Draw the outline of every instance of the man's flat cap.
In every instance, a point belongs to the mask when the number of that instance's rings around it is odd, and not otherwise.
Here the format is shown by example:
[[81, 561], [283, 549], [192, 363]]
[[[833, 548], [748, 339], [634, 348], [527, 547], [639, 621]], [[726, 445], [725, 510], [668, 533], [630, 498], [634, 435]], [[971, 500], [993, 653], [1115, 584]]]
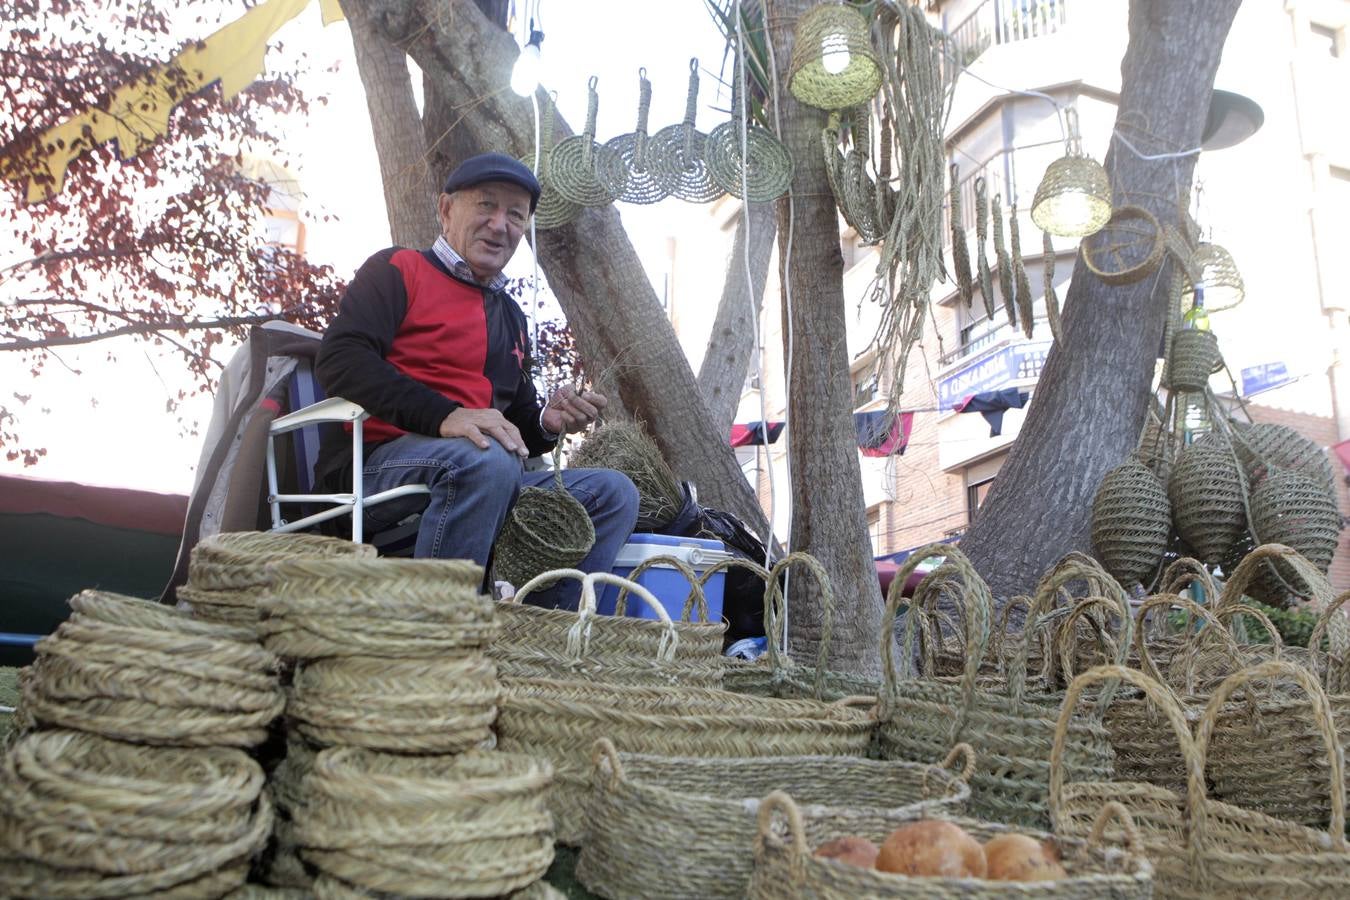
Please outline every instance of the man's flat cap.
[[443, 191], [448, 194], [467, 187], [487, 182], [497, 181], [515, 184], [528, 192], [531, 197], [531, 213], [536, 208], [542, 188], [530, 169], [514, 158], [501, 153], [491, 152], [477, 155], [465, 160], [451, 172], [445, 183]]

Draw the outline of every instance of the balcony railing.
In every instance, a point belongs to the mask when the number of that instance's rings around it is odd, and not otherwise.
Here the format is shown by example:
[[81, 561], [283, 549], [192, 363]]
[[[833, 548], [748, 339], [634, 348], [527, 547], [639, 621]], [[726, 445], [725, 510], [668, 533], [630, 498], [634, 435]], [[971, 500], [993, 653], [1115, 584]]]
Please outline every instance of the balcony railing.
[[949, 31], [957, 60], [961, 66], [969, 65], [990, 46], [1020, 41], [1055, 33], [1067, 23], [1069, 0], [984, 0], [973, 12]]

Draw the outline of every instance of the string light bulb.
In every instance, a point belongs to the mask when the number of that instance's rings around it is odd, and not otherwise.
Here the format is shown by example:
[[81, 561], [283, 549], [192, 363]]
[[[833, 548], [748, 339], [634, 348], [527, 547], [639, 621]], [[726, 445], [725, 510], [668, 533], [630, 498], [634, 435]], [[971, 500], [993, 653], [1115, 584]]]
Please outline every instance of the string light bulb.
[[531, 19], [529, 39], [521, 51], [513, 67], [510, 84], [512, 91], [522, 97], [530, 97], [538, 87], [542, 65], [541, 56], [541, 45], [544, 36], [542, 32], [534, 28], [534, 23]]
[[1066, 237], [1085, 237], [1096, 233], [1109, 221], [1112, 211], [1110, 183], [1104, 168], [1082, 152], [1076, 110], [1066, 108], [1064, 112], [1068, 133], [1065, 156], [1050, 163], [1036, 191], [1031, 208], [1031, 219], [1043, 232]]
[[821, 52], [821, 65], [825, 72], [834, 75], [840, 74], [847, 70], [851, 62], [851, 56], [848, 50], [847, 38], [843, 33], [834, 32], [827, 35], [822, 41]]

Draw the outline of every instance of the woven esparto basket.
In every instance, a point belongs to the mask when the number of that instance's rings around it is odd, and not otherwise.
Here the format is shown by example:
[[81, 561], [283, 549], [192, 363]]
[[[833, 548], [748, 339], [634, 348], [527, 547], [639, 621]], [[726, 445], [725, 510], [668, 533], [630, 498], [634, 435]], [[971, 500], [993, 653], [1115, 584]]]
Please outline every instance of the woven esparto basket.
[[[495, 604], [500, 633], [487, 649], [503, 677], [580, 679], [616, 684], [721, 687], [723, 623], [674, 621], [650, 592], [633, 582], [608, 573], [584, 574], [577, 570], [560, 570], [541, 574], [519, 590], [514, 601]], [[614, 584], [630, 591], [659, 614], [656, 620], [619, 615], [601, 615], [596, 612], [596, 584]], [[536, 607], [519, 602], [533, 591], [564, 578], [581, 579], [582, 591], [577, 612]], [[691, 583], [697, 580], [685, 568]], [[686, 613], [693, 611], [687, 602]]]
[[316, 660], [303, 664], [296, 672], [287, 700], [287, 717], [298, 732], [312, 742], [326, 746], [339, 745], [397, 752], [453, 753], [478, 745], [490, 736], [499, 692], [496, 668], [491, 661], [480, 656], [401, 660], [353, 656]]
[[[727, 560], [706, 570], [702, 577], [704, 583], [720, 571], [734, 567], [744, 568], [764, 580], [767, 592], [764, 602], [764, 625], [767, 638], [765, 653], [754, 662], [724, 657], [726, 689], [739, 693], [794, 699], [814, 698], [818, 700], [831, 701], [853, 696], [879, 694], [880, 684], [877, 680], [848, 673], [831, 671], [827, 669], [835, 606], [834, 595], [828, 575], [817, 559], [808, 553], [798, 551], [783, 557], [770, 572], [747, 560]], [[782, 575], [794, 566], [800, 566], [809, 571], [821, 590], [822, 626], [817, 658], [814, 666], [797, 665], [782, 649], [782, 625], [784, 604]]]
[[1327, 571], [1338, 547], [1342, 519], [1335, 494], [1328, 491], [1311, 477], [1298, 472], [1273, 469], [1255, 485], [1250, 498], [1252, 531], [1262, 542], [1287, 545], [1297, 551], [1323, 573]]
[[[588, 835], [577, 868], [577, 876], [588, 889], [605, 897], [641, 897], [659, 883], [663, 898], [743, 898], [751, 875], [759, 798], [775, 790], [787, 791], [807, 806], [803, 817], [808, 836], [827, 828], [857, 834], [898, 815], [947, 815], [963, 813], [970, 791], [961, 774], [943, 768], [959, 762], [968, 776], [975, 758], [967, 745], [955, 747], [941, 766], [835, 757], [691, 758], [619, 753], [608, 739], [596, 741], [591, 797], [587, 807]], [[679, 865], [671, 866], [667, 853], [678, 846]]]
[[541, 878], [553, 859], [552, 822], [543, 802], [551, 771], [546, 763], [524, 755], [475, 751], [453, 756], [406, 756], [339, 747], [321, 752], [305, 781], [306, 803], [296, 816], [296, 834], [303, 858], [321, 871], [364, 889], [409, 896], [444, 897], [450, 887], [458, 897], [494, 897], [512, 892]]
[[[1152, 868], [1137, 846], [1135, 829], [1128, 811], [1119, 803], [1108, 803], [1101, 809], [1088, 840], [1076, 840], [942, 813], [933, 817], [951, 821], [982, 842], [1014, 831], [1054, 845], [1068, 876], [1056, 881], [1020, 882], [963, 878], [911, 877], [814, 857], [812, 849], [827, 841], [847, 835], [859, 835], [880, 844], [893, 829], [928, 816], [923, 810], [896, 811], [859, 829], [847, 822], [826, 822], [823, 827], [812, 828], [809, 810], [803, 810], [789, 794], [778, 790], [760, 802], [753, 874], [747, 896], [753, 900], [786, 900], [793, 897], [815, 900], [855, 900], [859, 898], [975, 898], [1049, 898], [1147, 900], [1153, 896]], [[1108, 838], [1105, 831], [1114, 824], [1122, 838]]]
[[221, 748], [191, 750], [137, 746], [72, 731], [47, 731], [24, 736], [11, 749], [0, 768], [0, 897], [92, 898], [138, 896], [219, 897], [244, 882], [251, 859], [263, 846], [271, 829], [272, 813], [259, 766], [240, 750]]
[[[1047, 822], [1048, 752], [1055, 733], [1054, 708], [1059, 695], [1027, 691], [1025, 642], [1010, 663], [1007, 681], [982, 687], [979, 678], [988, 641], [992, 599], [987, 586], [960, 551], [950, 545], [938, 544], [917, 549], [898, 571], [890, 589], [881, 631], [884, 689], [880, 699], [879, 747], [884, 758], [928, 761], [956, 742], [968, 742], [976, 752], [977, 766], [972, 779], [971, 813], [987, 820], [1034, 826]], [[905, 580], [924, 557], [941, 554], [962, 572], [967, 636], [966, 669], [959, 679], [896, 676], [892, 632]], [[1091, 716], [1074, 719], [1069, 763], [1074, 772], [1095, 776], [1110, 776], [1112, 755], [1107, 733], [1099, 721], [1100, 709]], [[1025, 627], [1025, 634], [1035, 634], [1035, 617], [1058, 593], [1060, 586], [1076, 577], [1073, 567], [1063, 567], [1055, 578], [1042, 580]], [[917, 616], [906, 615], [903, 661], [908, 669]], [[1125, 639], [1118, 644], [1128, 646], [1129, 616], [1124, 616]]]
[[491, 598], [479, 593], [483, 569], [469, 561], [413, 559], [367, 559], [295, 560], [272, 564], [272, 587], [259, 604], [258, 632], [265, 646], [285, 658], [306, 659], [355, 655], [394, 658], [443, 657], [479, 654], [496, 633]]
[[[590, 747], [603, 736], [630, 752], [689, 757], [866, 756], [876, 717], [845, 700], [830, 704], [815, 701], [762, 698], [703, 688], [625, 686], [581, 681], [503, 678], [503, 698], [496, 726], [501, 750], [534, 754], [553, 763], [556, 781], [549, 799], [560, 843], [580, 844], [584, 836], [583, 808], [590, 791]], [[858, 700], [871, 707], [873, 698]]]
[[1171, 529], [1171, 509], [1165, 487], [1155, 474], [1135, 455], [1106, 474], [1093, 499], [1091, 530], [1094, 549], [1108, 571], [1127, 586], [1135, 582], [1148, 582], [1159, 569]]
[[1320, 445], [1287, 426], [1265, 423], [1246, 425], [1234, 423], [1233, 443], [1250, 478], [1257, 478], [1261, 468], [1271, 466], [1296, 471], [1313, 479], [1334, 494], [1335, 478], [1330, 458]]
[[265, 739], [267, 726], [279, 715], [284, 704], [277, 673], [280, 661], [257, 643], [251, 631], [193, 620], [180, 611], [139, 600], [101, 592], [85, 592], [71, 599], [72, 616], [36, 645], [37, 659], [22, 682], [22, 708], [25, 722], [69, 728], [138, 743], [186, 746], [253, 746]]
[[1203, 561], [1211, 565], [1218, 565], [1226, 552], [1241, 536], [1247, 525], [1244, 497], [1245, 481], [1237, 459], [1231, 448], [1212, 441], [1191, 444], [1181, 452], [1170, 474], [1168, 485], [1168, 493], [1177, 532]]
[[[1167, 897], [1317, 898], [1346, 895], [1350, 888], [1350, 857], [1344, 835], [1345, 796], [1342, 749], [1331, 722], [1331, 712], [1324, 693], [1310, 674], [1294, 664], [1271, 660], [1235, 674], [1220, 685], [1203, 714], [1194, 739], [1183, 714], [1166, 688], [1142, 673], [1116, 666], [1096, 668], [1077, 677], [1066, 694], [1051, 760], [1051, 808], [1058, 833], [1079, 836], [1090, 830], [1093, 812], [1106, 802], [1119, 801], [1132, 809], [1144, 850], [1154, 865], [1158, 894]], [[1232, 691], [1249, 682], [1283, 678], [1294, 682], [1311, 700], [1313, 715], [1324, 738], [1323, 751], [1328, 761], [1331, 826], [1326, 833], [1206, 797], [1206, 765], [1216, 709], [1224, 704]], [[1065, 728], [1083, 691], [1095, 683], [1126, 680], [1150, 699], [1170, 725], [1185, 763], [1186, 790], [1182, 791], [1138, 781], [1072, 781], [1064, 770]]]

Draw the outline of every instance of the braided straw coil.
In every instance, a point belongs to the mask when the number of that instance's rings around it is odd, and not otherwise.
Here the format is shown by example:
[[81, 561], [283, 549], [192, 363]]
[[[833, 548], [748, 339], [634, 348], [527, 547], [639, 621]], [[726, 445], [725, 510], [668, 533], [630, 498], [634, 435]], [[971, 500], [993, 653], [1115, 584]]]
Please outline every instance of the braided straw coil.
[[[930, 817], [925, 811], [908, 808], [880, 811], [874, 819], [856, 824], [849, 820], [819, 822], [816, 816], [786, 792], [774, 791], [757, 804], [758, 824], [754, 869], [747, 897], [751, 900], [777, 900], [784, 897], [808, 897], [824, 900], [915, 898], [989, 900], [1014, 897], [1143, 900], [1153, 897], [1152, 868], [1139, 847], [1134, 823], [1124, 805], [1114, 802], [1103, 807], [1093, 830], [1086, 841], [940, 813], [930, 818], [950, 821], [981, 842], [1014, 832], [1047, 844], [1066, 871], [1065, 877], [1052, 881], [1018, 882], [976, 878], [913, 877], [813, 856], [811, 848], [847, 835], [861, 836], [880, 845], [895, 828]], [[1123, 834], [1123, 847], [1106, 835], [1109, 827], [1114, 834]]]
[[260, 603], [259, 633], [264, 645], [283, 657], [301, 659], [359, 655], [392, 658], [418, 658], [460, 656], [479, 653], [495, 634], [491, 598], [480, 594], [482, 568], [465, 560], [336, 559], [332, 560], [295, 560], [272, 565], [273, 589]]
[[222, 748], [188, 750], [128, 745], [89, 734], [58, 730], [28, 734], [12, 747], [0, 767], [0, 894], [9, 897], [95, 898], [132, 896], [218, 897], [244, 883], [250, 859], [264, 844], [273, 819], [259, 766], [240, 751]]
[[1202, 392], [1207, 388], [1210, 376], [1221, 369], [1223, 363], [1216, 336], [1213, 332], [1190, 329], [1182, 329], [1174, 333], [1168, 361], [1168, 370], [1171, 388], [1178, 391], [1193, 392]]
[[976, 244], [977, 258], [976, 275], [987, 317], [992, 321], [996, 310], [992, 274], [986, 251], [989, 210], [986, 181], [983, 175], [975, 177], [976, 221]]
[[295, 821], [302, 857], [322, 872], [362, 889], [415, 897], [444, 897], [450, 884], [459, 897], [495, 897], [524, 887], [543, 877], [553, 859], [552, 823], [543, 801], [551, 776], [548, 764], [521, 754], [476, 751], [450, 756], [406, 756], [338, 747], [320, 752], [306, 781], [307, 802]]
[[399, 752], [452, 753], [471, 748], [490, 738], [499, 690], [494, 664], [479, 656], [399, 660], [376, 657], [345, 656], [307, 662], [298, 669], [287, 701], [287, 714], [300, 736], [320, 745], [344, 745]]
[[1092, 539], [1097, 554], [1109, 572], [1126, 585], [1151, 579], [1159, 568], [1171, 529], [1171, 510], [1166, 490], [1158, 478], [1137, 457], [1133, 456], [1104, 476], [1094, 497], [1092, 515]]
[[811, 8], [797, 22], [788, 76], [788, 90], [802, 103], [828, 111], [865, 104], [878, 92], [883, 76], [880, 61], [871, 44], [869, 21], [857, 8], [840, 2], [825, 2]]
[[1055, 343], [1063, 344], [1064, 335], [1059, 301], [1054, 285], [1054, 278], [1056, 255], [1053, 243], [1053, 237], [1050, 232], [1043, 232], [1043, 251], [1042, 258], [1044, 291], [1048, 323]]
[[588, 102], [586, 124], [582, 134], [566, 138], [549, 150], [549, 172], [555, 189], [564, 200], [583, 207], [604, 206], [616, 199], [623, 191], [626, 169], [622, 161], [610, 150], [595, 142], [595, 131], [598, 108], [597, 78], [592, 76], [588, 84]]
[[[1106, 802], [1120, 802], [1135, 811], [1141, 844], [1154, 866], [1158, 895], [1183, 898], [1242, 897], [1321, 898], [1350, 892], [1350, 853], [1346, 853], [1343, 754], [1325, 694], [1308, 672], [1286, 661], [1270, 660], [1231, 675], [1219, 686], [1200, 715], [1194, 738], [1188, 718], [1167, 688], [1142, 673], [1119, 666], [1100, 667], [1077, 676], [1066, 694], [1051, 759], [1051, 808], [1057, 834], [1078, 837], [1090, 831], [1096, 811]], [[1322, 786], [1330, 799], [1330, 828], [1319, 831], [1207, 797], [1206, 775], [1217, 715], [1239, 687], [1250, 695], [1252, 682], [1290, 683], [1309, 701], [1303, 704], [1321, 734], [1328, 775]], [[1185, 788], [1179, 790], [1139, 781], [1078, 780], [1066, 774], [1064, 764], [1066, 726], [1083, 692], [1096, 685], [1123, 681], [1144, 695], [1170, 729], [1184, 763]]]
[[1327, 571], [1338, 546], [1341, 523], [1341, 517], [1335, 497], [1310, 477], [1294, 471], [1273, 470], [1256, 485], [1251, 494], [1251, 522], [1253, 531], [1263, 542], [1283, 544], [1298, 552], [1323, 573]]
[[[581, 679], [596, 683], [721, 687], [723, 667], [721, 652], [725, 625], [707, 622], [705, 604], [703, 621], [688, 621], [694, 606], [687, 603], [685, 621], [673, 621], [651, 593], [634, 582], [604, 572], [586, 575], [576, 570], [544, 573], [521, 587], [513, 601], [496, 604], [496, 616], [502, 631], [487, 649], [503, 677]], [[621, 615], [598, 615], [596, 611], [596, 584], [617, 584], [621, 589], [620, 603], [629, 589], [657, 613], [657, 620]], [[577, 612], [537, 607], [523, 603], [530, 593], [564, 578], [578, 578], [583, 584]], [[695, 588], [689, 600], [702, 602], [702, 589], [697, 577], [676, 559], [657, 557], [643, 566], [664, 563], [678, 568]]]
[[725, 192], [713, 179], [708, 169], [706, 157], [706, 135], [695, 128], [699, 82], [697, 57], [690, 60], [690, 74], [685, 116], [682, 122], [662, 129], [651, 137], [648, 152], [649, 164], [663, 182], [663, 189], [670, 195], [689, 202], [701, 203], [714, 201]]
[[656, 445], [638, 423], [610, 422], [592, 431], [569, 459], [568, 468], [603, 468], [616, 470], [627, 476], [639, 491], [637, 531], [652, 531], [665, 527], [680, 511], [684, 502], [684, 493], [674, 473]]
[[620, 201], [644, 205], [658, 202], [669, 195], [668, 181], [655, 163], [652, 152], [651, 139], [648, 133], [648, 122], [651, 97], [651, 84], [646, 75], [646, 68], [641, 68], [640, 73], [640, 90], [637, 123], [634, 132], [618, 136], [606, 142], [605, 148], [622, 161], [625, 169], [622, 188], [616, 199]]
[[568, 200], [560, 194], [554, 186], [550, 170], [551, 151], [554, 145], [553, 141], [556, 93], [549, 91], [541, 117], [540, 132], [537, 154], [529, 153], [520, 160], [534, 171], [540, 184], [541, 192], [533, 214], [533, 220], [537, 229], [546, 229], [562, 226], [572, 221], [580, 214], [581, 206]]
[[1226, 552], [1241, 536], [1247, 525], [1244, 501], [1244, 479], [1233, 452], [1213, 442], [1198, 442], [1184, 448], [1171, 472], [1168, 487], [1173, 519], [1178, 533], [1205, 563], [1218, 566]]
[[1010, 325], [1017, 328], [1017, 308], [1016, 287], [1013, 275], [1012, 262], [1005, 243], [1003, 224], [1004, 219], [1001, 195], [996, 193], [992, 202], [992, 232], [1000, 294]]
[[956, 163], [952, 163], [949, 168], [949, 189], [948, 212], [954, 278], [957, 285], [959, 294], [969, 310], [973, 301], [973, 279], [969, 249], [967, 243], [966, 229], [962, 220], [961, 209], [959, 169]]
[[[593, 892], [605, 897], [637, 897], [646, 895], [652, 884], [660, 884], [667, 897], [743, 898], [751, 876], [758, 799], [773, 790], [788, 790], [808, 806], [806, 817], [811, 833], [831, 827], [852, 834], [899, 812], [919, 816], [963, 813], [970, 791], [960, 773], [935, 765], [838, 757], [692, 758], [619, 753], [608, 739], [599, 739], [593, 752], [592, 798], [587, 808], [588, 837], [577, 866], [577, 878]], [[969, 747], [959, 744], [947, 757], [946, 765], [962, 764], [967, 775], [975, 762]], [[683, 847], [680, 866], [671, 868], [664, 851], [675, 844]]]

